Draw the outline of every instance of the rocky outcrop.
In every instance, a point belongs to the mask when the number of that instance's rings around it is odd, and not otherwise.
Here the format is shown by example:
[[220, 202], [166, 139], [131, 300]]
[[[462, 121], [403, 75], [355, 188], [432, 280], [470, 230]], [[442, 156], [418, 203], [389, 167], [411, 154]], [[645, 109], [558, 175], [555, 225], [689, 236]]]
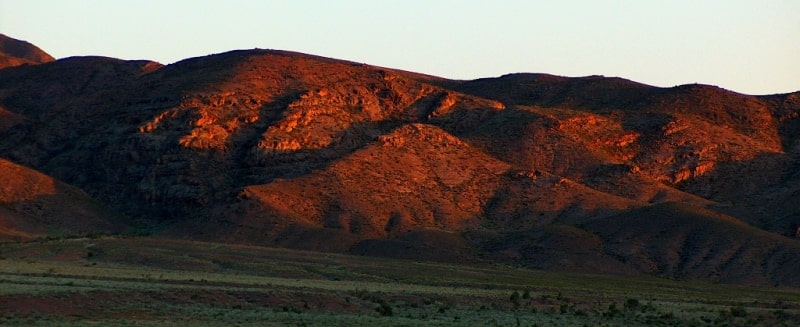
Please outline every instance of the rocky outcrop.
[[[266, 235], [278, 237], [292, 224], [340, 230], [353, 235], [352, 239], [380, 238], [419, 229], [433, 228], [442, 230], [461, 231], [480, 225], [479, 217], [484, 214], [483, 209], [493, 195], [509, 165], [482, 153], [437, 127], [425, 124], [411, 124], [398, 128], [326, 168], [295, 179], [280, 179], [268, 184], [248, 186], [239, 197], [245, 201], [240, 207], [260, 207], [260, 221], [246, 218], [255, 234], [250, 236], [253, 242], [259, 242], [259, 237]], [[222, 225], [242, 225], [244, 216], [228, 215], [230, 222]]]

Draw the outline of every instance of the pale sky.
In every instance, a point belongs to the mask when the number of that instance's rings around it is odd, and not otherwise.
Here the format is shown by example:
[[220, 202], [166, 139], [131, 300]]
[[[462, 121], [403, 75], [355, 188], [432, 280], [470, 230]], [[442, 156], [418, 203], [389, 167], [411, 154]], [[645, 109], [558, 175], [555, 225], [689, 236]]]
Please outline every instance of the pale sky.
[[259, 48], [290, 50], [457, 79], [492, 77], [515, 72], [533, 72], [569, 76], [603, 75], [621, 77], [652, 85], [668, 87], [690, 83], [710, 84], [746, 94], [786, 93], [800, 90], [800, 0], [634, 0], [472, 1], [408, 0], [404, 1], [354, 0], [209, 1], [101, 0], [94, 1], [40, 0], [0, 0], [0, 33], [31, 42], [57, 58], [81, 55], [98, 55], [127, 59], [148, 59], [167, 64], [183, 59], [231, 50]]

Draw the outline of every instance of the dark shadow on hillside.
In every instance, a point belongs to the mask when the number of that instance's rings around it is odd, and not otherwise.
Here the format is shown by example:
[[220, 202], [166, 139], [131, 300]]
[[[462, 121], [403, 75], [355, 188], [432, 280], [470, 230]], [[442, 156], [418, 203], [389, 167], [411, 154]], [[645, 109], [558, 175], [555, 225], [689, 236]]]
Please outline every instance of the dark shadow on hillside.
[[97, 201], [88, 197], [81, 190], [55, 182], [52, 194], [40, 194], [29, 200], [6, 203], [0, 202], [0, 240], [21, 241], [31, 238], [57, 238], [73, 236], [125, 233], [132, 231], [127, 218], [114, 211]]
[[435, 230], [412, 230], [387, 239], [368, 239], [355, 243], [347, 253], [359, 255], [439, 262], [465, 263], [478, 261], [478, 251], [461, 233], [457, 233]]
[[600, 76], [591, 76], [576, 78], [568, 78], [543, 74], [510, 74], [495, 78], [487, 78], [457, 83], [449, 82], [441, 82], [442, 86], [464, 93], [495, 100], [508, 104], [535, 106], [547, 108], [568, 108], [580, 110], [585, 109], [592, 111], [615, 110], [635, 110], [640, 108], [654, 97], [663, 93], [666, 89], [653, 87], [618, 78], [608, 78]]
[[621, 118], [622, 127], [626, 130], [638, 132], [640, 136], [637, 142], [646, 146], [653, 143], [653, 142], [663, 138], [664, 134], [663, 127], [675, 120], [674, 116], [666, 113], [650, 112], [626, 112]]
[[758, 97], [762, 100], [768, 103], [771, 108], [776, 120], [779, 122], [778, 129], [781, 139], [784, 151], [800, 158], [800, 91], [795, 93]]
[[575, 226], [556, 224], [539, 228], [525, 229], [513, 231], [470, 231], [465, 234], [465, 238], [472, 242], [476, 248], [480, 249], [482, 258], [493, 261], [497, 261], [527, 268], [555, 271], [584, 272], [590, 272], [619, 275], [633, 275], [642, 273], [618, 260], [618, 259], [603, 252], [603, 243], [601, 239], [592, 233]]
[[798, 276], [800, 257], [800, 242], [758, 229], [731, 217], [686, 204], [667, 202], [628, 211], [615, 216], [590, 222], [580, 227], [592, 232], [603, 240], [603, 253], [616, 258], [639, 271], [675, 279], [700, 279], [715, 282], [769, 285], [798, 286]]
[[763, 153], [755, 158], [745, 161], [718, 163], [712, 170], [701, 176], [682, 182], [678, 187], [683, 190], [714, 201], [720, 204], [713, 209], [741, 219], [755, 226], [793, 239], [800, 222], [800, 177], [796, 168], [800, 165], [798, 159], [782, 153]]
[[432, 123], [461, 138], [496, 158], [512, 158], [511, 164], [519, 164], [522, 158], [516, 158], [521, 154], [516, 151], [521, 142], [532, 136], [526, 134], [531, 125], [549, 126], [552, 122], [548, 118], [513, 108], [509, 108], [501, 111], [494, 112], [483, 119], [472, 121], [468, 126], [461, 122], [454, 126], [445, 121], [438, 122], [434, 120]]

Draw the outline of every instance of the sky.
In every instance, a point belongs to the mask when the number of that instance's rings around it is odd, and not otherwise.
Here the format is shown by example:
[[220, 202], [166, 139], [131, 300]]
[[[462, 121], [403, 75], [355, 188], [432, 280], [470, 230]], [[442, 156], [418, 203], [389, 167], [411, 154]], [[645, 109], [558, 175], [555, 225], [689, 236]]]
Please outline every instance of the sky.
[[85, 55], [98, 55], [126, 59], [148, 59], [167, 64], [184, 59], [232, 50], [257, 48], [290, 50], [456, 79], [472, 79], [521, 72], [533, 72], [569, 76], [605, 75], [622, 77], [646, 84], [665, 87], [691, 83], [711, 84], [745, 94], [787, 93], [800, 90], [800, 0], [627, 0], [492, 1], [464, 0], [454, 1], [432, 0], [331, 0], [193, 1], [117, 0], [0, 0], [0, 33], [31, 42], [57, 58]]

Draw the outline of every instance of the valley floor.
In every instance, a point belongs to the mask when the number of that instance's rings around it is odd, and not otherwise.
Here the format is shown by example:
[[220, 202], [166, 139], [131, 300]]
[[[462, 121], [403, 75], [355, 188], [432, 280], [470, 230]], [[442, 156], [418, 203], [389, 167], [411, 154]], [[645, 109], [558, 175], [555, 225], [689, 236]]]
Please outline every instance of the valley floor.
[[800, 290], [778, 288], [712, 284], [689, 281], [675, 281], [646, 276], [628, 277], [535, 271], [493, 264], [461, 265], [342, 255], [281, 249], [149, 238], [98, 237], [90, 238], [46, 240], [22, 243], [0, 243], [0, 325], [25, 326], [130, 326], [287, 326], [573, 326], [577, 325], [606, 326], [664, 325], [689, 326], [791, 326], [800, 324]]

